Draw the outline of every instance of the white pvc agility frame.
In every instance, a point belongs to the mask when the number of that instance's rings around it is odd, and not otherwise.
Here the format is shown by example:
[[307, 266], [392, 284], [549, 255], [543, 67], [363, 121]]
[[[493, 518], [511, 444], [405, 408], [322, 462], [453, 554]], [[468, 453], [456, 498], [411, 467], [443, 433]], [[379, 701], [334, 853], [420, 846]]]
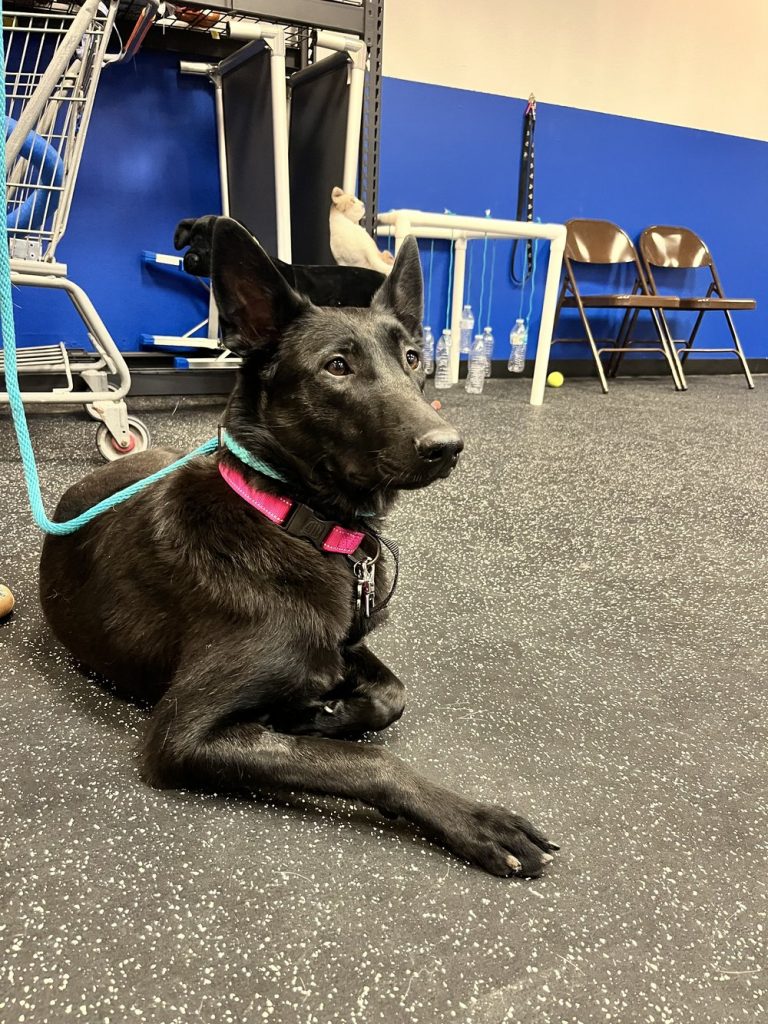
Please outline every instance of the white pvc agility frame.
[[376, 232], [384, 237], [394, 236], [396, 253], [405, 237], [413, 235], [419, 238], [449, 240], [454, 243], [453, 284], [451, 311], [451, 332], [454, 342], [451, 347], [450, 371], [452, 383], [458, 382], [460, 355], [458, 342], [464, 292], [467, 241], [472, 239], [499, 238], [546, 240], [550, 242], [550, 247], [534, 371], [530, 399], [530, 404], [540, 407], [543, 403], [566, 234], [565, 225], [441, 214], [409, 209], [399, 209], [378, 215]]

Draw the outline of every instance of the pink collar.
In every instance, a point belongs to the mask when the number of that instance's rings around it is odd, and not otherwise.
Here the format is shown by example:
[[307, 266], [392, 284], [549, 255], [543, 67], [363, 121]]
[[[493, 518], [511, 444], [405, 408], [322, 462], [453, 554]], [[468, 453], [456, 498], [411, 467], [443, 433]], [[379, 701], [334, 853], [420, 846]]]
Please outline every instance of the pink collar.
[[317, 518], [304, 506], [283, 497], [258, 490], [250, 486], [238, 471], [220, 462], [218, 468], [221, 475], [226, 482], [240, 497], [270, 520], [277, 525], [285, 527], [299, 510], [304, 510], [312, 518], [310, 523], [305, 515], [304, 529], [301, 534], [321, 548], [324, 552], [342, 554], [350, 556], [354, 554], [366, 537], [366, 533], [348, 530], [339, 525], [325, 522]]

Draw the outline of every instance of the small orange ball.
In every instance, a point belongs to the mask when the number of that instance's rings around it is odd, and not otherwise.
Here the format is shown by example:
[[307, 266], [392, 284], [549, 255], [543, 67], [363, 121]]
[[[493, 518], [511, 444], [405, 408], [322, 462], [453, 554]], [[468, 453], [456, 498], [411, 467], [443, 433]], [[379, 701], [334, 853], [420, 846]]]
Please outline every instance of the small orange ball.
[[442, 404], [440, 400], [436, 399], [431, 402], [432, 407], [437, 411], [440, 411], [442, 408]]
[[10, 615], [14, 608], [15, 602], [12, 592], [5, 586], [0, 583], [0, 620]]

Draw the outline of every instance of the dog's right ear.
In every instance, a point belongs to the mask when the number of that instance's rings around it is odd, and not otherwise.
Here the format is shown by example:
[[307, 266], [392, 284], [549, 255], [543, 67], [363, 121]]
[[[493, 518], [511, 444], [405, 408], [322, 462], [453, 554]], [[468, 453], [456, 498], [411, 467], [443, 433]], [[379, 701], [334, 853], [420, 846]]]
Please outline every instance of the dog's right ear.
[[286, 326], [308, 307], [308, 301], [293, 290], [272, 262], [262, 247], [243, 226], [231, 218], [217, 218], [213, 231], [211, 259], [211, 282], [219, 312], [223, 345], [238, 355], [246, 356], [276, 341]]

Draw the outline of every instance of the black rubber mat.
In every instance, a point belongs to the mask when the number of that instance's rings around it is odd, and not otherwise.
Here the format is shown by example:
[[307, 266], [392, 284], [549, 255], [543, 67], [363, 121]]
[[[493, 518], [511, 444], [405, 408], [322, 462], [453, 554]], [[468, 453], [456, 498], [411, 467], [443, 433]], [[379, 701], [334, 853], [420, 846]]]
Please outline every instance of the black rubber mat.
[[[503, 802], [537, 820], [563, 847], [548, 877], [535, 882], [500, 881], [472, 869], [409, 829], [344, 803], [297, 797], [279, 804], [149, 790], [139, 779], [135, 755], [144, 713], [107, 697], [78, 674], [46, 630], [36, 600], [37, 535], [30, 522], [7, 410], [0, 411], [0, 578], [17, 592], [17, 613], [0, 631], [0, 755], [3, 912], [0, 1020], [30, 1024], [158, 1022], [372, 1022], [725, 1024], [760, 1019], [766, 1009], [766, 669], [768, 642], [765, 439], [768, 384], [761, 378], [754, 394], [734, 377], [694, 379], [687, 395], [676, 395], [664, 380], [617, 381], [604, 398], [593, 381], [568, 382], [537, 411], [527, 405], [527, 384], [494, 380], [481, 398], [456, 390], [442, 394], [447, 413], [466, 434], [467, 453], [452, 480], [402, 499], [389, 527], [403, 550], [402, 581], [391, 624], [373, 644], [409, 685], [410, 708], [383, 740], [422, 772], [479, 798]], [[34, 412], [32, 422], [49, 508], [66, 485], [97, 463], [93, 424], [81, 415]], [[213, 434], [219, 404], [156, 399], [133, 402], [159, 442], [190, 447]]]

